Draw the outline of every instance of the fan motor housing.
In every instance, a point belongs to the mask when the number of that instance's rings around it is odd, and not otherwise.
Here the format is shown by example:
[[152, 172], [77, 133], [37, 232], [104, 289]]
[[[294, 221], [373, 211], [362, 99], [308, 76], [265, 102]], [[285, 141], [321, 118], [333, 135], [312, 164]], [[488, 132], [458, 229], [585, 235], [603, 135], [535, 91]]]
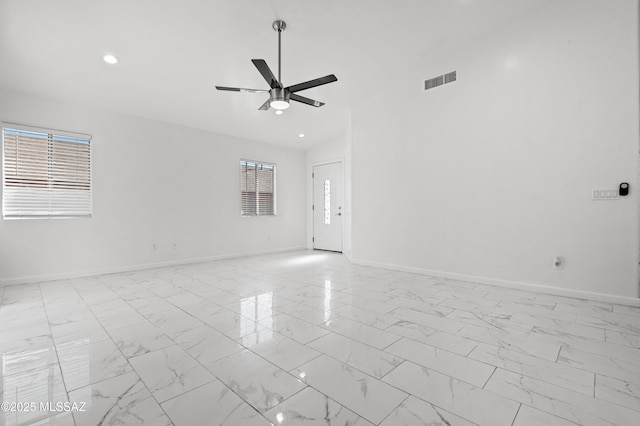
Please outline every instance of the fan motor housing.
[[276, 101], [283, 101], [289, 103], [290, 98], [290, 94], [289, 91], [284, 88], [274, 88], [270, 90], [270, 100], [271, 102]]

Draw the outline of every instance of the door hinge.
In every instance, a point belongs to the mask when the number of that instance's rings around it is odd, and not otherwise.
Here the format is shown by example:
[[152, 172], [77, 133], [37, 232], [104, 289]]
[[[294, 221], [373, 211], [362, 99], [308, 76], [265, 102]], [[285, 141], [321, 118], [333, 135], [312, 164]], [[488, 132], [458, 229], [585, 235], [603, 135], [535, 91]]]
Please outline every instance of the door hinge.
[[312, 242], [315, 242], [315, 237], [312, 237]]
[[314, 172], [313, 174], [312, 172], [312, 178], [316, 177], [315, 176]]
[[314, 210], [315, 206], [313, 204], [312, 206], [312, 210]]

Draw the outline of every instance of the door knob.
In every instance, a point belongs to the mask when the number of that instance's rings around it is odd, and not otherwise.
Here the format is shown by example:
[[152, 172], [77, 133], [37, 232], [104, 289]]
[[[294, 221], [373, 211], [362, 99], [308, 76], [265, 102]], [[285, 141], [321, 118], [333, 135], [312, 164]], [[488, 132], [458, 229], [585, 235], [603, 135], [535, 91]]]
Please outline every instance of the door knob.
[[336, 216], [340, 216], [343, 214], [340, 212], [336, 214]]

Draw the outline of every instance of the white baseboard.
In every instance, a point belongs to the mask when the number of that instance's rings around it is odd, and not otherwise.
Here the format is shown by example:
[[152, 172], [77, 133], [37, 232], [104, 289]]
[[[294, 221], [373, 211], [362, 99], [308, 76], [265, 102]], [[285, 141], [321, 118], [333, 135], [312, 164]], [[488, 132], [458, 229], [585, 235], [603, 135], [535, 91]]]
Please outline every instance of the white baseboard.
[[22, 284], [43, 282], [85, 277], [142, 270], [156, 268], [209, 262], [228, 259], [239, 258], [263, 255], [280, 253], [301, 250], [306, 250], [304, 246], [279, 249], [258, 251], [228, 254], [196, 258], [182, 259], [160, 262], [131, 265], [87, 271], [68, 273], [49, 274], [0, 279], [0, 287]]
[[[377, 262], [353, 258], [351, 253], [343, 253], [347, 260], [353, 264], [413, 273], [429, 276], [452, 279], [469, 282], [523, 290], [609, 303], [640, 307], [640, 298], [626, 297], [594, 292], [554, 287], [546, 285], [527, 283], [456, 273]], [[97, 270], [68, 273], [49, 274], [0, 279], [0, 287], [21, 284], [51, 281], [125, 272], [172, 266], [209, 262], [228, 259], [239, 258], [303, 250], [308, 250], [304, 246], [279, 249], [227, 254], [198, 258], [182, 259], [160, 262], [122, 266]]]
[[512, 281], [493, 278], [441, 271], [391, 264], [355, 259], [348, 257], [349, 261], [354, 264], [359, 265], [375, 267], [435, 277], [452, 279], [469, 282], [536, 292], [601, 302], [640, 307], [640, 298], [627, 297], [595, 292], [561, 288], [545, 285]]
[[351, 263], [356, 263], [353, 261], [352, 254], [349, 250], [349, 252], [344, 251], [343, 254], [347, 260]]

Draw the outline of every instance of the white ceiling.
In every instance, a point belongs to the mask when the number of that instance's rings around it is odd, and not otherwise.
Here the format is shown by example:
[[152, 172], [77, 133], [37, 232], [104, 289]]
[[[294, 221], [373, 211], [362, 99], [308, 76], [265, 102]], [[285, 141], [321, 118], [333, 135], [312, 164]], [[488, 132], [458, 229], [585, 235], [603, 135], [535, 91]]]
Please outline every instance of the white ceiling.
[[[0, 0], [0, 87], [7, 89], [115, 111], [258, 141], [305, 149], [339, 134], [344, 130], [350, 107], [381, 86], [391, 83], [401, 70], [443, 49], [452, 49], [544, 6], [549, 0], [184, 0]], [[275, 19], [285, 19], [287, 28], [283, 35], [282, 79], [286, 86], [334, 73], [339, 81], [298, 93], [325, 102], [325, 106], [317, 108], [294, 102], [281, 117], [258, 109], [268, 95], [216, 91], [214, 85], [267, 89], [266, 83], [250, 61], [254, 58], [265, 59], [277, 76], [277, 34], [270, 26]], [[121, 60], [112, 67], [102, 61], [102, 55], [111, 52]], [[308, 135], [303, 139], [296, 137], [301, 131]]]

